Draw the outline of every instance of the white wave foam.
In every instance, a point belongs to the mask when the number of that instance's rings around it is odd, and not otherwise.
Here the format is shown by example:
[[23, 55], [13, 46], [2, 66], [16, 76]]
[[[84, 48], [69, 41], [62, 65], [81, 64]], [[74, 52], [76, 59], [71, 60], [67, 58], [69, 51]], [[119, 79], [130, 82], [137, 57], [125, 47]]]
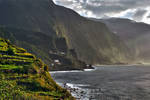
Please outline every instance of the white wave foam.
[[73, 70], [71, 71], [54, 71], [50, 72], [50, 74], [57, 73], [63, 73], [76, 72], [84, 72], [80, 70]]
[[81, 72], [88, 71], [92, 71], [96, 70], [96, 67], [93, 68], [95, 69], [84, 69], [83, 71], [81, 70], [77, 70], [65, 71], [54, 71], [50, 72], [50, 74], [59, 73], [63, 73], [76, 72]]
[[78, 88], [82, 89], [79, 87], [89, 86], [91, 85], [82, 84], [78, 84], [66, 83], [66, 85], [72, 88]]
[[96, 69], [84, 69], [84, 71], [94, 71]]

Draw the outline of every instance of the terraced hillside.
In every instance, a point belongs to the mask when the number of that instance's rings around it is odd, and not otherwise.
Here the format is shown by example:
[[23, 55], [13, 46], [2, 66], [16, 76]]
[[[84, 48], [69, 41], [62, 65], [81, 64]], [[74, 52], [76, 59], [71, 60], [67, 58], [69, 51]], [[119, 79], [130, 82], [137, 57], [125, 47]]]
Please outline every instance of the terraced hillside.
[[25, 49], [16, 47], [17, 46], [13, 45], [7, 40], [0, 38], [0, 83], [0, 96], [1, 100], [54, 100], [52, 99], [61, 100], [59, 99], [68, 100], [72, 100], [74, 99], [67, 90], [64, 89], [58, 86], [53, 80], [50, 75], [48, 71], [48, 66], [43, 63], [40, 59], [38, 59], [33, 55], [27, 52]]

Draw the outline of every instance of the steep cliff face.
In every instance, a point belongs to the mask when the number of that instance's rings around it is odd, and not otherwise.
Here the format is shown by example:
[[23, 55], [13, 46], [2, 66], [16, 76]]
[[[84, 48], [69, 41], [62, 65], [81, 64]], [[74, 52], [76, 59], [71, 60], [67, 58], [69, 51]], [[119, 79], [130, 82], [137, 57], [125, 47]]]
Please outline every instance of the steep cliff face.
[[57, 6], [59, 7], [55, 7], [54, 14], [56, 17], [56, 23], [55, 25], [56, 33], [61, 36], [65, 37], [70, 48], [75, 48], [76, 52], [77, 51], [79, 58], [87, 62], [94, 63], [94, 64], [105, 63], [113, 63], [122, 61], [126, 61], [125, 60], [128, 55], [129, 54], [126, 54], [127, 49], [123, 43], [123, 42], [120, 41], [118, 37], [113, 34], [106, 26], [106, 25], [102, 23], [89, 20], [80, 16], [76, 13], [69, 9], [63, 8], [65, 7]]
[[[14, 28], [4, 27], [0, 27], [0, 35], [1, 37], [6, 38], [10, 40], [15, 44], [18, 46], [22, 47], [26, 49], [37, 56], [38, 57], [42, 59], [50, 68], [48, 68], [52, 71], [53, 70], [71, 70], [76, 69], [74, 70], [80, 69], [84, 69], [89, 68], [91, 67], [87, 67], [85, 63], [79, 60], [78, 59], [78, 58], [75, 51], [71, 49], [68, 49], [65, 38], [58, 37], [46, 35], [46, 34], [39, 32], [29, 31], [22, 29]], [[55, 62], [56, 60], [60, 62]], [[75, 52], [72, 52], [73, 51]]]
[[111, 32], [106, 26], [106, 25], [100, 22], [98, 22], [86, 19], [87, 18], [82, 17], [75, 12], [67, 8], [55, 5], [52, 0], [1, 0], [0, 5], [0, 11], [2, 16], [0, 16], [0, 24], [4, 26], [12, 27], [16, 27], [22, 29], [38, 32], [40, 32], [49, 36], [52, 36], [60, 38], [65, 38], [66, 40], [67, 46], [71, 49], [75, 50], [77, 52], [77, 56], [82, 60], [88, 62], [86, 63], [101, 64], [108, 64], [122, 62], [126, 62], [126, 58], [128, 58], [128, 54], [126, 51], [128, 50], [124, 44], [124, 43], [120, 41], [118, 37]]
[[105, 23], [110, 29], [112, 31], [116, 33], [116, 35], [118, 35], [126, 44], [132, 51], [133, 57], [134, 55], [135, 60], [140, 61], [149, 62], [150, 60], [150, 52], [149, 54], [150, 48], [150, 25], [143, 23], [139, 23], [132, 20], [126, 19], [115, 18], [112, 18], [108, 19], [98, 20], [101, 21]]

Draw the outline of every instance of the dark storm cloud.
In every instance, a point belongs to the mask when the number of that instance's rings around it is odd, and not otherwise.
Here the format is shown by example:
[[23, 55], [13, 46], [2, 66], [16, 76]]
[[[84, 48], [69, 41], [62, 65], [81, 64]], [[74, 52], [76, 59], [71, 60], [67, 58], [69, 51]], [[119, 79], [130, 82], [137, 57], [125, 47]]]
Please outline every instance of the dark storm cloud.
[[140, 21], [144, 15], [145, 14], [149, 11], [148, 7], [150, 6], [150, 0], [54, 0], [56, 4], [62, 5], [73, 9], [82, 15], [89, 17], [95, 17], [100, 18], [104, 16], [108, 16], [113, 17], [116, 15], [118, 18], [119, 16], [123, 17], [130, 14], [134, 16], [129, 16], [133, 19], [138, 20]]

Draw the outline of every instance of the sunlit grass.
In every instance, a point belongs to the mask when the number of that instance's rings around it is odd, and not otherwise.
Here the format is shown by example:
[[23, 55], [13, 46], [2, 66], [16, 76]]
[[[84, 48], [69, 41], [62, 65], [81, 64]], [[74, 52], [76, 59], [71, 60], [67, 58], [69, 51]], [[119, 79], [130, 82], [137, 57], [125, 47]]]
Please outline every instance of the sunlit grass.
[[10, 65], [0, 65], [0, 69], [11, 69], [9, 70], [16, 69], [20, 69], [24, 67], [22, 66]]
[[46, 66], [42, 61], [38, 59], [33, 55], [29, 53], [24, 49], [23, 48], [19, 48], [13, 45], [8, 41], [0, 38], [0, 83], [0, 100], [54, 100], [52, 99], [61, 100], [59, 99], [68, 100], [74, 100], [70, 94], [65, 90], [60, 87], [54, 82], [49, 73], [47, 69], [46, 71]]

